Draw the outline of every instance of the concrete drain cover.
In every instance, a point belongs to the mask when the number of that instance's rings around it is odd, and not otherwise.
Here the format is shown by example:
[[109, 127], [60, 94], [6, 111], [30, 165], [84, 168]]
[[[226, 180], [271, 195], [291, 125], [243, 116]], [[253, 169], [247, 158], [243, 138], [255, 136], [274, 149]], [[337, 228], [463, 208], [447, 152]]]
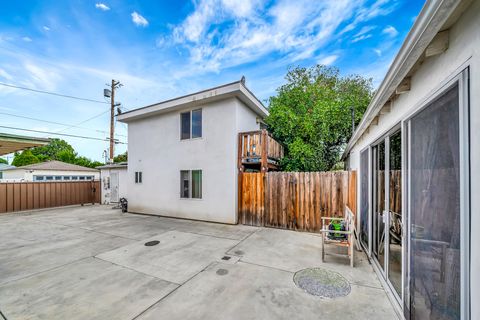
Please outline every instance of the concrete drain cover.
[[338, 273], [320, 268], [308, 268], [296, 272], [293, 279], [295, 284], [300, 288], [312, 295], [328, 298], [334, 298], [346, 296], [350, 293], [351, 289], [350, 285], [346, 279]]
[[224, 269], [218, 269], [216, 272], [217, 275], [221, 275], [222, 276], [228, 274], [228, 270]]
[[145, 245], [146, 246], [154, 246], [160, 243], [161, 242], [157, 240], [153, 240], [153, 241], [146, 242]]

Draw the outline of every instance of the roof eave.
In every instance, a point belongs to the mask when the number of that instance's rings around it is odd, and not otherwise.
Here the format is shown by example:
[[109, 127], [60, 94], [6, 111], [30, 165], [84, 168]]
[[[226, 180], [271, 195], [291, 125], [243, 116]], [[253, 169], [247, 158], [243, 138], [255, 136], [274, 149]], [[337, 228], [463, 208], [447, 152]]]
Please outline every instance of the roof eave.
[[264, 117], [268, 115], [268, 111], [258, 99], [244, 86], [242, 82], [238, 81], [232, 83], [180, 97], [165, 101], [155, 104], [140, 108], [116, 116], [118, 121], [127, 123], [136, 120], [146, 118], [151, 116], [170, 112], [182, 108], [186, 108], [200, 105], [232, 97], [237, 97], [249, 106], [256, 113]]
[[401, 82], [408, 74], [434, 37], [441, 29], [449, 17], [463, 0], [443, 0], [437, 1], [429, 0], [424, 6], [396, 56], [367, 109], [362, 119], [347, 145], [342, 156], [343, 161], [347, 157], [352, 148], [368, 127], [381, 109], [394, 93], [396, 89]]

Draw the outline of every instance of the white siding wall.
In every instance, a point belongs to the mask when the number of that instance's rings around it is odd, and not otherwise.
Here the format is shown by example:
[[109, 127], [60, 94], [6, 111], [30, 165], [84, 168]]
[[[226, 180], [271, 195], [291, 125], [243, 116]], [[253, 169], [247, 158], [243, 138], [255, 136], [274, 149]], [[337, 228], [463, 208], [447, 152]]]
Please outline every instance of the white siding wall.
[[[135, 212], [228, 223], [236, 223], [237, 173], [237, 133], [239, 128], [255, 129], [255, 118], [243, 108], [243, 104], [234, 97], [202, 106], [202, 138], [190, 140], [180, 140], [180, 113], [192, 109], [185, 109], [128, 123], [129, 137], [129, 157], [127, 182], [128, 190], [129, 211]], [[203, 173], [202, 199], [180, 199], [180, 170], [192, 170], [201, 169]], [[135, 174], [138, 170], [142, 172], [143, 180], [141, 184], [135, 184]], [[253, 124], [248, 124], [253, 117]]]
[[441, 55], [428, 58], [412, 78], [411, 89], [408, 93], [402, 94], [394, 103], [390, 113], [380, 116], [378, 126], [372, 126], [368, 134], [364, 135], [353, 148], [350, 155], [350, 165], [352, 169], [359, 170], [360, 156], [360, 151], [380, 137], [418, 106], [436, 90], [444, 80], [461, 71], [460, 67], [467, 62], [470, 68], [470, 121], [471, 193], [471, 245], [471, 302], [472, 314], [470, 319], [480, 319], [480, 305], [473, 302], [480, 300], [480, 274], [474, 270], [480, 270], [480, 247], [476, 244], [480, 243], [480, 234], [474, 231], [480, 227], [480, 197], [474, 196], [480, 193], [480, 143], [480, 1], [476, 1], [465, 12], [450, 30], [450, 42], [449, 49]]
[[[100, 181], [101, 183], [102, 196], [101, 203], [104, 204], [110, 204], [111, 189], [107, 188], [104, 178], [110, 178], [110, 174], [113, 172], [118, 173], [119, 191], [119, 199], [123, 197], [127, 198], [127, 187], [128, 189], [127, 181], [128, 173], [127, 168], [111, 168], [107, 169], [101, 169]], [[111, 188], [111, 183], [110, 186]]]

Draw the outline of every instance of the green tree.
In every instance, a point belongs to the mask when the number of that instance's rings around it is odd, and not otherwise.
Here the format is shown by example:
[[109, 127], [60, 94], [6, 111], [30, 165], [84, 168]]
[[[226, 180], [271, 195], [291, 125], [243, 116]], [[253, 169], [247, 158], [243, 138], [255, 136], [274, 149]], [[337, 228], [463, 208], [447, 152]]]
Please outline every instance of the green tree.
[[33, 155], [31, 150], [27, 149], [20, 153], [16, 152], [12, 163], [12, 165], [18, 167], [36, 163], [40, 162], [38, 158], [34, 155]]
[[277, 95], [269, 99], [269, 115], [266, 120], [269, 130], [285, 147], [285, 156], [281, 163], [284, 170], [291, 171], [323, 171], [330, 170], [339, 160], [342, 151], [351, 136], [351, 106], [355, 111], [355, 124], [359, 123], [373, 95], [372, 81], [357, 75], [347, 76], [341, 76], [337, 68], [319, 65], [309, 68], [303, 68], [297, 67], [289, 70], [285, 78], [286, 84], [277, 89]]
[[8, 161], [2, 158], [0, 158], [0, 164], [8, 164]]
[[68, 159], [71, 154], [76, 154], [74, 149], [69, 143], [64, 140], [56, 138], [52, 138], [48, 144], [43, 146], [37, 147], [31, 149], [33, 155], [35, 155], [40, 161], [57, 160], [61, 161], [68, 162], [61, 159], [60, 157]]
[[126, 151], [125, 153], [121, 154], [118, 155], [114, 157], [114, 160], [113, 158], [114, 163], [123, 162], [127, 162], [128, 160], [128, 152]]
[[77, 155], [77, 154], [75, 151], [67, 149], [63, 149], [58, 152], [53, 159], [56, 160], [64, 162], [73, 164], [76, 163]]

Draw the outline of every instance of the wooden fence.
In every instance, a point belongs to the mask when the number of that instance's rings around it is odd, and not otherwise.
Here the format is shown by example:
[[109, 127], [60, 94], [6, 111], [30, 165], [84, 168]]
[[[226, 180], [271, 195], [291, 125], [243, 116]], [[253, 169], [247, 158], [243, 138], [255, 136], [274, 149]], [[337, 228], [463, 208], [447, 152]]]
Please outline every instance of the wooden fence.
[[100, 203], [100, 194], [101, 190], [99, 181], [79, 181], [77, 182], [22, 182], [0, 183], [0, 213], [20, 211], [80, 204], [91, 203]]
[[274, 227], [301, 231], [318, 232], [321, 227], [321, 216], [343, 216], [346, 204], [350, 207], [352, 211], [356, 214], [356, 171], [339, 171], [337, 172], [278, 172], [256, 173], [240, 173], [239, 178], [239, 200], [238, 204], [239, 222], [248, 225]]

